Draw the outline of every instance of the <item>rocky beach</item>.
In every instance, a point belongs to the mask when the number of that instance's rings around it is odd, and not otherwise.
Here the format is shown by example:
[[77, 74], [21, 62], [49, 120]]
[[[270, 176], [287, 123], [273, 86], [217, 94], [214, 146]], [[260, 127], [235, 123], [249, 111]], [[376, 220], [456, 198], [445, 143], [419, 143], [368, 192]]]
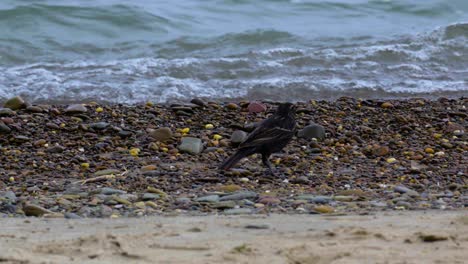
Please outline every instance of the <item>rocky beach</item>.
[[220, 172], [217, 168], [221, 162], [235, 151], [235, 146], [262, 120], [275, 110], [277, 102], [213, 102], [199, 99], [177, 104], [156, 104], [150, 103], [132, 105], [89, 103], [62, 105], [32, 105], [20, 97], [14, 97], [4, 103], [4, 108], [0, 108], [0, 217], [15, 217], [36, 216], [50, 218], [114, 218], [156, 215], [255, 214], [364, 214], [375, 211], [436, 209], [443, 210], [465, 209], [468, 204], [467, 105], [467, 98], [449, 99], [366, 100], [344, 97], [333, 102], [312, 100], [297, 103], [297, 121], [299, 130], [296, 137], [283, 151], [272, 156], [271, 160], [278, 172], [278, 178], [271, 178], [262, 166], [260, 157], [253, 156], [243, 160], [232, 171]]

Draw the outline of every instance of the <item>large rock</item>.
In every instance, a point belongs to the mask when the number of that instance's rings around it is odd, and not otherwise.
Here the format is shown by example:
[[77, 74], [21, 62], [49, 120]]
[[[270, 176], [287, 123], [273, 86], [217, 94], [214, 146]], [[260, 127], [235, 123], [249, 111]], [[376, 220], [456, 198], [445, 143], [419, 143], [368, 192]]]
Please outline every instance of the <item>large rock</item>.
[[87, 109], [84, 105], [80, 104], [72, 104], [74, 105], [70, 105], [65, 109], [65, 113], [70, 114], [77, 114], [86, 113], [87, 111]]
[[235, 130], [231, 136], [231, 142], [233, 145], [237, 145], [243, 142], [247, 137], [247, 133], [243, 131], [239, 130]]
[[198, 154], [202, 152], [203, 148], [202, 142], [201, 139], [190, 137], [184, 137], [183, 136], [182, 141], [178, 148], [182, 152], [186, 152], [192, 154]]
[[325, 137], [325, 129], [323, 126], [316, 124], [310, 124], [302, 129], [298, 132], [298, 136], [303, 138], [310, 139], [315, 138], [318, 140], [323, 140]]
[[160, 128], [159, 128], [150, 132], [149, 133], [150, 137], [151, 137], [155, 140], [153, 141], [158, 141], [163, 142], [169, 140], [172, 136], [172, 132], [170, 128], [166, 127], [162, 127]]
[[7, 108], [14, 110], [17, 110], [22, 109], [27, 107], [27, 104], [25, 100], [19, 96], [17, 96], [10, 99], [5, 102], [4, 107]]
[[44, 215], [53, 213], [53, 212], [40, 206], [32, 204], [28, 204], [23, 207], [23, 210], [26, 216], [34, 216], [39, 217]]

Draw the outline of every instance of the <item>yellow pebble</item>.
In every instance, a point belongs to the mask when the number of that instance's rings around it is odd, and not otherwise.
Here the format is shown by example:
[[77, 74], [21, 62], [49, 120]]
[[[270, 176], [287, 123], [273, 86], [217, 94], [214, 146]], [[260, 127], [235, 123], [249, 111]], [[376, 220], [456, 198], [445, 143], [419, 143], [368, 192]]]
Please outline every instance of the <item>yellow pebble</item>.
[[81, 163], [81, 167], [84, 169], [89, 169], [90, 165], [89, 163]]
[[214, 140], [219, 140], [223, 137], [221, 135], [215, 134], [213, 137]]
[[9, 181], [12, 182], [16, 181], [15, 180], [15, 178], [13, 177], [9, 177]]
[[436, 133], [433, 135], [435, 139], [438, 139], [442, 137], [442, 134]]
[[61, 122], [60, 127], [62, 127], [62, 128], [66, 126], [63, 122], [62, 124]]
[[96, 112], [99, 113], [104, 111], [105, 110], [101, 107], [97, 107], [99, 108], [96, 108]]
[[205, 129], [213, 129], [214, 127], [214, 125], [212, 124], [206, 124], [205, 127]]
[[148, 102], [147, 101], [146, 106], [151, 107], [154, 105], [152, 102]]
[[281, 161], [281, 160], [282, 159], [278, 158], [274, 160], [274, 164], [277, 165], [279, 165]]
[[138, 148], [131, 148], [133, 149], [129, 149], [131, 150], [129, 151], [132, 156], [138, 156], [138, 155], [140, 151], [140, 149]]
[[168, 152], [169, 151], [168, 148], [164, 147], [160, 148], [160, 150], [164, 152]]
[[389, 163], [393, 163], [397, 161], [395, 158], [388, 158], [386, 161]]
[[191, 128], [183, 128], [182, 130], [181, 128], [181, 133], [185, 134], [189, 133], [190, 129]]
[[112, 214], [110, 217], [110, 218], [115, 219], [119, 218], [119, 215], [115, 214]]
[[425, 152], [429, 154], [431, 154], [435, 153], [434, 149], [428, 147], [428, 148], [425, 149]]

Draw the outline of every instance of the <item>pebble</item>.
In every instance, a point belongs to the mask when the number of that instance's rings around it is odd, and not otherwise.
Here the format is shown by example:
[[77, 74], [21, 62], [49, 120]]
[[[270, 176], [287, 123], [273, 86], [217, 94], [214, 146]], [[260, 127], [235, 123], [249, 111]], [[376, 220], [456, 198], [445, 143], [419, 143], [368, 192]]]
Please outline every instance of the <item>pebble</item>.
[[421, 195], [418, 192], [411, 189], [405, 186], [401, 185], [398, 185], [394, 187], [394, 191], [399, 193], [403, 193], [409, 195], [411, 197], [418, 197]]
[[191, 100], [190, 103], [191, 103], [198, 106], [204, 107], [206, 105], [204, 101], [198, 98], [195, 98]]
[[101, 189], [100, 192], [101, 193], [105, 195], [121, 194], [125, 194], [126, 192], [121, 190], [115, 189], [113, 188], [105, 187]]
[[228, 185], [224, 185], [219, 187], [218, 190], [224, 192], [232, 193], [233, 192], [239, 191], [242, 188], [238, 185], [232, 184]]
[[143, 201], [154, 200], [160, 199], [160, 195], [152, 193], [144, 193], [141, 198]]
[[0, 122], [0, 134], [7, 134], [11, 132], [11, 129], [5, 124], [1, 121]]
[[221, 209], [231, 209], [236, 207], [236, 203], [233, 201], [224, 201], [220, 202], [217, 202], [212, 204], [211, 206], [212, 208]]
[[199, 154], [202, 152], [203, 148], [202, 142], [201, 139], [197, 138], [189, 137], [183, 137], [181, 143], [178, 147], [181, 152], [186, 152], [192, 154]]
[[4, 107], [7, 108], [14, 110], [17, 110], [28, 107], [27, 106], [27, 104], [23, 98], [19, 96], [17, 96], [10, 99], [5, 102]]
[[194, 199], [194, 201], [204, 203], [214, 203], [219, 201], [220, 199], [219, 195], [207, 195], [209, 196], [204, 196]]
[[29, 106], [25, 108], [27, 109], [26, 110], [33, 113], [41, 113], [45, 111], [40, 107], [36, 106]]
[[0, 108], [0, 116], [12, 116], [16, 114], [12, 109], [8, 108]]
[[109, 127], [110, 125], [109, 123], [103, 122], [96, 122], [98, 123], [93, 123], [89, 125], [90, 127], [91, 128], [97, 130], [103, 130]]
[[313, 208], [315, 212], [317, 212], [321, 214], [325, 214], [332, 213], [336, 210], [333, 207], [325, 205], [319, 205], [321, 206], [317, 206]]
[[226, 108], [230, 110], [235, 110], [239, 109], [239, 106], [237, 104], [233, 103], [230, 103], [226, 105]]
[[312, 195], [299, 195], [294, 198], [297, 200], [306, 200], [309, 202], [321, 204], [325, 204], [330, 202], [332, 201], [332, 197], [328, 196]]
[[279, 198], [273, 197], [263, 197], [259, 199], [258, 203], [266, 205], [276, 205], [281, 203], [281, 200]]
[[3, 197], [10, 201], [10, 202], [14, 204], [17, 203], [17, 199], [18, 200], [14, 192], [10, 191], [6, 191], [6, 192], [2, 194], [1, 192], [0, 194], [0, 198]]
[[173, 135], [172, 130], [168, 127], [163, 127], [156, 129], [149, 132], [150, 137], [152, 137], [154, 141], [157, 141], [164, 142], [170, 139]]
[[247, 214], [251, 214], [253, 212], [252, 209], [248, 208], [236, 208], [234, 209], [228, 209], [223, 211], [224, 214], [229, 215], [236, 215]]
[[66, 212], [65, 214], [64, 212], [64, 217], [68, 219], [81, 219], [82, 217], [74, 213], [70, 212]]
[[249, 191], [245, 191], [243, 192], [239, 192], [229, 195], [224, 196], [220, 198], [220, 201], [237, 200], [247, 199], [254, 198], [258, 197], [258, 194], [255, 192]]
[[23, 207], [23, 210], [26, 216], [34, 216], [39, 217], [44, 215], [45, 214], [52, 214], [53, 212], [38, 205], [30, 204], [28, 204]]
[[332, 198], [336, 201], [345, 202], [350, 202], [354, 200], [353, 196], [335, 196]]
[[48, 148], [47, 148], [46, 152], [51, 153], [61, 153], [65, 151], [65, 148], [64, 147], [59, 145], [54, 145], [56, 146], [52, 146]]
[[298, 137], [309, 139], [315, 138], [318, 140], [323, 140], [325, 137], [325, 129], [323, 126], [316, 124], [311, 124], [298, 131]]
[[259, 102], [252, 102], [248, 105], [248, 109], [249, 113], [258, 113], [265, 112], [267, 109], [265, 105]]
[[96, 177], [106, 175], [114, 175], [120, 173], [120, 171], [116, 169], [103, 169], [105, 170], [100, 170], [95, 172], [94, 175]]
[[243, 131], [239, 130], [237, 130], [232, 133], [230, 140], [233, 145], [237, 145], [243, 142], [247, 137], [247, 133]]
[[87, 109], [84, 105], [80, 104], [71, 104], [73, 105], [69, 105], [65, 110], [65, 113], [70, 114], [79, 114], [86, 113], [87, 111]]

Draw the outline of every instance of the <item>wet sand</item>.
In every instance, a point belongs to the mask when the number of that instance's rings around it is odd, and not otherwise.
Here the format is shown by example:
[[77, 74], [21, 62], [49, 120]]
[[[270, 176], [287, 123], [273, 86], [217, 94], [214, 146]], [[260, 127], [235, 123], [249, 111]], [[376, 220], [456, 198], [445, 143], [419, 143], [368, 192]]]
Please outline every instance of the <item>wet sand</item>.
[[335, 263], [465, 263], [468, 253], [468, 211], [404, 211], [378, 212], [365, 215], [261, 215], [221, 216], [215, 215], [191, 217], [183, 216], [110, 219], [82, 219], [78, 220], [30, 218], [26, 219], [2, 219], [2, 228], [0, 232], [0, 262], [5, 263], [312, 263], [316, 264]]

